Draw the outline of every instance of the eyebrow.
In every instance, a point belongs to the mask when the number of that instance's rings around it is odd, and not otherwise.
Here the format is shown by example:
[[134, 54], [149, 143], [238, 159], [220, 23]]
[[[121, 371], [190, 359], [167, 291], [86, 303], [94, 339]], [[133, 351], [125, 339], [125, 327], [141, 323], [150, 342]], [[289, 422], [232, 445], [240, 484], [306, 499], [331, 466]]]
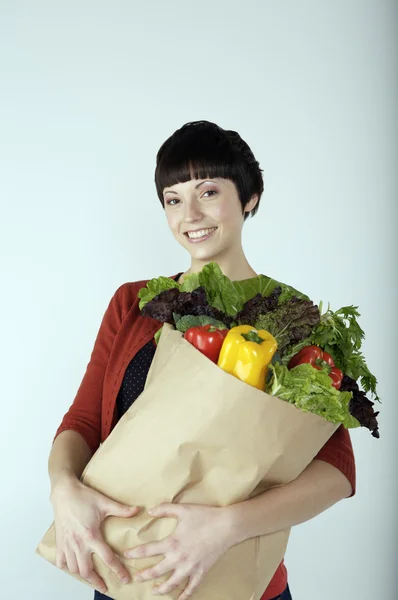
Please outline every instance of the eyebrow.
[[[216, 183], [214, 180], [204, 180], [195, 186], [195, 189], [197, 189], [205, 183], [209, 182]], [[178, 194], [179, 193], [174, 190], [169, 190], [164, 193], [164, 196], [169, 193], [174, 193]]]

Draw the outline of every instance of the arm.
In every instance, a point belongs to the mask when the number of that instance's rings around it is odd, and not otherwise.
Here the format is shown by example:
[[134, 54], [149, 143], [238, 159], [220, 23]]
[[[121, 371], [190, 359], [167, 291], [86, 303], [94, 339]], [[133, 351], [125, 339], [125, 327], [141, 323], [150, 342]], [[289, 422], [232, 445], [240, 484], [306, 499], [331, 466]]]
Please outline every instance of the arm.
[[132, 517], [139, 511], [138, 507], [129, 507], [108, 498], [80, 482], [80, 477], [92, 454], [88, 445], [78, 432], [67, 430], [59, 434], [53, 444], [49, 459], [49, 472], [51, 484], [50, 498], [54, 512], [54, 521], [56, 536], [56, 566], [63, 568], [67, 567], [70, 573], [78, 574], [96, 589], [106, 593], [107, 589], [104, 581], [94, 569], [92, 554], [96, 553], [123, 583], [130, 582], [130, 577], [126, 568], [103, 539], [101, 531], [101, 523], [107, 516]]
[[84, 485], [80, 480], [83, 470], [100, 444], [101, 436], [101, 414], [104, 376], [115, 337], [123, 320], [124, 314], [126, 284], [122, 284], [114, 294], [104, 315], [85, 374], [73, 403], [65, 415], [55, 435], [48, 462], [48, 469], [51, 486], [50, 500], [54, 511], [54, 522], [56, 538], [56, 566], [68, 569], [70, 573], [78, 574], [95, 588], [106, 594], [107, 589], [104, 582], [95, 570], [91, 554], [97, 554], [101, 559], [124, 584], [130, 580], [129, 572], [119, 558], [103, 539], [101, 529], [101, 523], [107, 516], [130, 517], [137, 513], [139, 507], [129, 507], [108, 498], [96, 490]]
[[51, 495], [58, 483], [78, 480], [84, 469], [93, 454], [82, 435], [75, 431], [69, 430], [65, 430], [58, 435], [53, 444], [48, 461], [48, 471], [50, 479], [51, 489]]
[[314, 459], [302, 473], [293, 481], [285, 485], [273, 488], [251, 499], [225, 507], [226, 513], [230, 523], [230, 530], [233, 536], [233, 544], [239, 543], [249, 538], [273, 533], [277, 531], [286, 529], [313, 518], [340, 500], [349, 496], [353, 490], [351, 484], [345, 475], [335, 467], [322, 460]]
[[[93, 455], [101, 443], [101, 417], [103, 382], [108, 361], [115, 337], [125, 316], [127, 284], [122, 284], [116, 291], [110, 301], [102, 320], [86, 370], [74, 400], [57, 430], [54, 439], [62, 432], [69, 430], [73, 430], [81, 435], [87, 444]], [[87, 454], [87, 448], [82, 451]]]
[[225, 552], [235, 545], [249, 538], [268, 534], [285, 529], [312, 518], [339, 500], [351, 494], [351, 485], [346, 476], [334, 466], [315, 458], [306, 469], [293, 481], [288, 484], [271, 489], [251, 499], [231, 505], [217, 507], [199, 504], [161, 503], [149, 514], [156, 517], [173, 517], [177, 519], [177, 526], [173, 533], [164, 539], [127, 549], [123, 554], [128, 558], [141, 558], [165, 554], [165, 560], [134, 575], [134, 581], [143, 581], [159, 577], [174, 569], [174, 572], [168, 580], [157, 586], [160, 594], [165, 594], [170, 592], [189, 575], [189, 583], [178, 600], [186, 600], [199, 585], [204, 575]]
[[[217, 507], [199, 504], [162, 503], [155, 508], [151, 515], [157, 517], [168, 516], [177, 518], [177, 527], [171, 535], [159, 541], [151, 542], [126, 550], [125, 556], [129, 558], [140, 558], [165, 554], [165, 560], [153, 567], [147, 568], [135, 576], [141, 576], [139, 581], [154, 579], [174, 569], [174, 574], [158, 587], [160, 594], [169, 593], [189, 575], [191, 580], [178, 600], [185, 600], [200, 583], [204, 575], [229, 548], [247, 539], [284, 530], [315, 517], [338, 501], [355, 493], [355, 464], [349, 432], [343, 427], [339, 427], [303, 472], [292, 482], [271, 489], [251, 499], [231, 505]], [[191, 534], [200, 530], [200, 537]]]

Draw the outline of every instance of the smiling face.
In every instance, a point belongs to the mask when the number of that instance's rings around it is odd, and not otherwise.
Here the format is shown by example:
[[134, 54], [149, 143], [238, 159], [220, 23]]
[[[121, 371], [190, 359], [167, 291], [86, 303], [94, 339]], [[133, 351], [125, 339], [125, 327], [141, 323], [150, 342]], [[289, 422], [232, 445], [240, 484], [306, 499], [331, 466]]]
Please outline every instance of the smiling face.
[[[193, 179], [189, 181], [175, 184], [170, 188], [164, 188], [163, 194], [166, 217], [170, 228], [175, 238], [191, 255], [193, 265], [223, 260], [229, 255], [233, 256], [241, 247], [241, 239], [244, 217], [236, 186], [232, 180], [220, 178], [211, 179]], [[256, 205], [257, 195], [246, 206], [244, 210], [248, 212]]]

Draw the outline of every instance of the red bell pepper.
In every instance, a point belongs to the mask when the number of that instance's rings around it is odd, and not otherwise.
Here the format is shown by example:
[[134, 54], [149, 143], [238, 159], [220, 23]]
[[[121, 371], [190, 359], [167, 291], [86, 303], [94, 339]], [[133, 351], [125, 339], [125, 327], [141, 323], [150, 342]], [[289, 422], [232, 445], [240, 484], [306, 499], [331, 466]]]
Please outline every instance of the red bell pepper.
[[343, 372], [335, 366], [332, 356], [328, 353], [324, 351], [318, 346], [311, 345], [304, 348], [294, 356], [293, 356], [288, 365], [288, 369], [292, 369], [298, 365], [306, 363], [310, 364], [316, 369], [321, 370], [326, 364], [328, 367], [328, 374], [332, 381], [332, 386], [339, 390], [343, 377]]
[[211, 325], [205, 325], [199, 326], [192, 327], [185, 332], [184, 338], [215, 363], [217, 363], [224, 340], [229, 330], [227, 329], [219, 329]]

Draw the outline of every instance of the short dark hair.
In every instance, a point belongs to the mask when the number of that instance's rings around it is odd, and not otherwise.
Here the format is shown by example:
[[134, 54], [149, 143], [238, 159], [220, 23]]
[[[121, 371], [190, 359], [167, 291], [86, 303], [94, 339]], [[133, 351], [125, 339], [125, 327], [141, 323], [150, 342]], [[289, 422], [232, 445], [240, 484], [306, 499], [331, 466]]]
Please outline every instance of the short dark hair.
[[236, 131], [225, 130], [212, 122], [202, 120], [187, 123], [173, 133], [161, 146], [156, 156], [155, 183], [158, 196], [163, 207], [164, 203], [163, 192], [164, 188], [192, 179], [223, 178], [232, 180], [236, 185], [243, 212], [246, 205], [254, 194], [258, 195], [258, 201], [253, 210], [245, 214], [245, 219], [256, 214], [264, 187], [262, 172], [249, 146]]

